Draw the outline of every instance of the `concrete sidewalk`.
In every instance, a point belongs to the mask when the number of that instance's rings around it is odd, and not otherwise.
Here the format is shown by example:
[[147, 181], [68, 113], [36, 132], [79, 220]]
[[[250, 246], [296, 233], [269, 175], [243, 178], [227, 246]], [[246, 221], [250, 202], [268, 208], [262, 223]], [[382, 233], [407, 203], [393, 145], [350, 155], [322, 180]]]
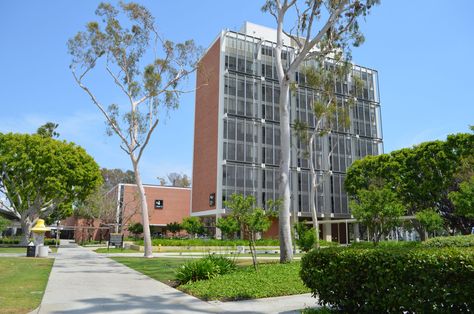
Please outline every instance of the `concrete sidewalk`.
[[233, 302], [205, 302], [163, 284], [110, 259], [80, 247], [59, 248], [41, 305], [34, 313], [298, 313], [298, 309], [315, 306], [317, 301], [308, 294], [295, 296]]

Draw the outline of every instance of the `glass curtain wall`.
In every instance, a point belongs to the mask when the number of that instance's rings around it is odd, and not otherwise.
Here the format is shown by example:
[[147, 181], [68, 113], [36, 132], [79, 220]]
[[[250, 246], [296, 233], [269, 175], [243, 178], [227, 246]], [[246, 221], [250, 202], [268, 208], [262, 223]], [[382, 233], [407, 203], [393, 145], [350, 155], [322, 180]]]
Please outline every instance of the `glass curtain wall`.
[[[223, 140], [223, 178], [222, 197], [225, 201], [233, 193], [255, 196], [259, 205], [264, 206], [267, 200], [278, 198], [278, 167], [280, 160], [279, 98], [280, 94], [275, 67], [273, 43], [239, 33], [227, 32], [225, 36], [224, 95]], [[357, 100], [355, 105], [349, 108], [347, 102], [349, 95], [350, 81], [335, 81], [334, 87], [338, 98], [337, 102], [340, 107], [346, 106], [350, 113], [350, 128], [346, 129], [338, 120], [331, 127], [331, 133], [317, 139], [313, 149], [319, 184], [315, 195], [318, 212], [343, 217], [349, 213], [347, 196], [344, 189], [344, 178], [346, 170], [353, 161], [368, 155], [376, 155], [382, 153], [382, 144], [380, 124], [380, 109], [377, 90], [377, 75], [376, 71], [357, 66], [353, 66], [351, 75], [359, 77], [363, 83], [363, 87], [356, 91]], [[291, 203], [297, 205], [297, 211], [307, 217], [310, 213], [309, 203], [310, 180], [309, 163], [304, 153], [306, 149], [293, 133], [292, 138], [292, 146], [296, 152], [291, 162], [292, 169], [290, 178], [292, 195], [298, 199]], [[315, 123], [312, 105], [319, 92], [307, 86], [304, 75], [296, 72], [295, 80], [298, 84], [298, 90], [290, 95], [291, 121], [297, 119], [306, 123], [314, 129]], [[283, 60], [289, 62], [293, 51], [289, 48], [282, 53]]]

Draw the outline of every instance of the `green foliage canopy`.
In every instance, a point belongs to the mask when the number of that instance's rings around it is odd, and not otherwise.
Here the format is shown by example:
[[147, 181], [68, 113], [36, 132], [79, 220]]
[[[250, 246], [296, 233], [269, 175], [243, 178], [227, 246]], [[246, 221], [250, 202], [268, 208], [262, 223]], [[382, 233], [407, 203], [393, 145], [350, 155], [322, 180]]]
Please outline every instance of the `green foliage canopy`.
[[181, 225], [177, 222], [171, 222], [166, 225], [166, 229], [174, 235], [179, 232], [183, 229]]
[[444, 141], [434, 141], [422, 143], [411, 148], [404, 148], [390, 153], [377, 156], [368, 156], [360, 160], [355, 161], [348, 170], [345, 182], [345, 187], [350, 196], [354, 197], [359, 189], [367, 189], [373, 181], [383, 178], [386, 183], [396, 194], [407, 210], [407, 214], [414, 215], [418, 212], [428, 208], [434, 208], [447, 222], [451, 228], [466, 233], [470, 232], [470, 227], [473, 221], [460, 216], [456, 214], [453, 203], [448, 197], [449, 191], [458, 191], [460, 182], [465, 179], [458, 173], [465, 173], [469, 170], [472, 171], [473, 164], [466, 162], [474, 156], [474, 134], [462, 133], [451, 135]]
[[455, 213], [460, 216], [466, 217], [474, 220], [474, 176], [468, 181], [462, 182], [459, 187], [459, 191], [454, 191], [449, 193], [448, 197], [453, 203], [455, 207]]
[[85, 150], [75, 144], [56, 140], [38, 135], [18, 134], [8, 133], [10, 134], [0, 134], [0, 194], [4, 195], [8, 201], [7, 207], [15, 213], [20, 220], [27, 236], [32, 224], [37, 218], [46, 217], [54, 213], [58, 217], [71, 215], [71, 203], [83, 200], [100, 185], [102, 181], [98, 165], [91, 156], [87, 154]]
[[128, 231], [135, 235], [135, 237], [138, 237], [141, 233], [142, 235], [144, 228], [143, 230], [143, 225], [141, 223], [137, 222], [138, 223], [133, 223], [128, 226]]
[[431, 209], [428, 209], [422, 210], [416, 213], [416, 218], [419, 223], [423, 226], [425, 230], [429, 233], [436, 231], [437, 231], [443, 228], [443, 220], [439, 213], [435, 211], [436, 210], [429, 208]]
[[378, 243], [382, 235], [386, 235], [391, 230], [399, 223], [399, 219], [404, 213], [404, 207], [399, 201], [396, 194], [386, 187], [380, 187], [372, 185], [367, 189], [362, 189], [357, 192], [355, 200], [352, 200], [350, 204], [352, 209], [352, 213], [354, 217], [368, 227], [373, 236], [374, 243]]
[[198, 234], [200, 234], [204, 233], [204, 228], [202, 223], [198, 217], [186, 217], [182, 219], [181, 227], [189, 234], [194, 237]]
[[216, 224], [216, 227], [220, 229], [227, 239], [233, 239], [236, 233], [240, 230], [240, 226], [237, 220], [230, 216], [226, 217], [219, 218]]

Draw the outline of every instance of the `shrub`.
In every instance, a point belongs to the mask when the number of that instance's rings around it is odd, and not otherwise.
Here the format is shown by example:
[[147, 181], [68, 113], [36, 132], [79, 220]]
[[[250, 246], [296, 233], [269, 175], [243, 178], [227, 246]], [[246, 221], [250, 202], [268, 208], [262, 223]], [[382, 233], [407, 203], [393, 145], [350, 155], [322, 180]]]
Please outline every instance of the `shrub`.
[[432, 248], [455, 247], [474, 247], [474, 234], [472, 235], [451, 236], [443, 237], [438, 237], [432, 238], [426, 241], [422, 245], [425, 247]]
[[211, 255], [198, 260], [188, 262], [183, 265], [176, 273], [176, 279], [182, 284], [189, 282], [193, 282], [201, 280], [205, 280], [213, 278], [219, 275], [231, 272], [235, 270], [236, 266], [235, 262], [223, 256], [218, 256]]
[[213, 254], [206, 257], [206, 259], [210, 260], [213, 263], [219, 268], [219, 274], [224, 274], [229, 273], [235, 270], [236, 268], [236, 264], [234, 260], [228, 258], [221, 255], [217, 255]]
[[52, 245], [50, 246], [55, 245], [56, 245], [56, 239], [54, 238], [46, 238], [44, 241], [44, 245], [49, 245], [47, 246]]
[[307, 228], [303, 223], [299, 223], [295, 225], [295, 229], [297, 236], [298, 237], [294, 240], [298, 246], [302, 251], [307, 252], [313, 248], [315, 244], [316, 240], [316, 235], [314, 229], [315, 228]]
[[474, 280], [474, 250], [448, 249], [382, 249], [342, 249], [330, 248], [325, 250], [311, 251], [302, 258], [302, 268], [300, 274], [303, 281], [319, 299], [320, 304], [333, 306], [345, 312], [360, 313], [399, 313], [406, 312], [428, 313], [439, 312], [448, 313], [472, 311], [474, 307]]

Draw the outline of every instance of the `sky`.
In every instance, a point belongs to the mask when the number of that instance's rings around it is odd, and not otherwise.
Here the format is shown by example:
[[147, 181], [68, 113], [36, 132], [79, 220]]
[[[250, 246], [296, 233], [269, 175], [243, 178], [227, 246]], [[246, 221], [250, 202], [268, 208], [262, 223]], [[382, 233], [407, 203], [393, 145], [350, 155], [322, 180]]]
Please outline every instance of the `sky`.
[[[474, 0], [383, 0], [360, 24], [367, 41], [360, 47], [353, 49], [353, 61], [357, 64], [378, 70], [381, 104], [384, 147], [387, 152], [431, 140], [445, 139], [448, 134], [469, 131], [468, 126], [474, 124], [474, 85], [472, 76], [474, 72], [474, 20], [472, 16]], [[117, 139], [106, 135], [105, 122], [86, 94], [75, 83], [69, 69], [70, 59], [65, 43], [89, 22], [96, 19], [94, 12], [99, 2], [71, 0], [29, 1], [0, 1], [0, 132], [33, 133], [41, 125], [49, 121], [59, 124], [60, 139], [73, 142], [85, 148], [101, 167], [131, 169], [131, 162], [120, 148]], [[206, 49], [223, 29], [238, 30], [247, 21], [275, 28], [275, 19], [259, 10], [264, 1], [250, 0], [231, 1], [227, 0], [172, 0], [138, 1], [147, 7], [155, 17], [160, 34], [175, 42], [191, 39]], [[194, 131], [194, 92], [181, 97], [179, 109], [167, 113], [157, 129], [141, 162], [142, 181], [151, 184], [159, 183], [156, 177], [172, 172], [192, 174], [193, 137]], [[111, 98], [116, 91], [109, 85], [98, 84], [99, 95]], [[195, 84], [195, 77], [191, 76], [186, 84], [191, 89]]]

